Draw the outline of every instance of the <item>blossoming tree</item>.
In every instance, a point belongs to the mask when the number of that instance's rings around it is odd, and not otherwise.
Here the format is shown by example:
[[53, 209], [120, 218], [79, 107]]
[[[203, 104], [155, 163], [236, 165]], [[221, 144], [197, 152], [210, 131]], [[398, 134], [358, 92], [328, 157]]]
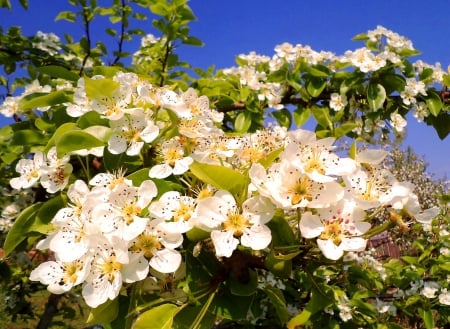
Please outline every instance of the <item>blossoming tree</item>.
[[[449, 93], [450, 75], [438, 66], [409, 59], [417, 53], [410, 40], [380, 26], [354, 38], [365, 45], [340, 55], [286, 43], [276, 46], [273, 56], [238, 55], [235, 68], [202, 71], [180, 61], [175, 50], [182, 45], [201, 45], [201, 41], [190, 35], [189, 22], [196, 19], [185, 0], [119, 1], [106, 8], [98, 7], [96, 1], [73, 0], [74, 10], [60, 13], [58, 18], [83, 24], [86, 34], [78, 41], [69, 38], [64, 43], [56, 35], [41, 33], [26, 39], [17, 27], [0, 34], [0, 62], [6, 74], [0, 81], [8, 92], [0, 112], [16, 121], [1, 129], [3, 171], [11, 189], [28, 192], [34, 201], [15, 218], [4, 243], [4, 255], [36, 248], [47, 258], [31, 272], [30, 280], [42, 283], [54, 295], [78, 290], [91, 310], [88, 322], [101, 323], [107, 328], [207, 328], [230, 325], [257, 325], [318, 328], [380, 328], [408, 326], [405, 321], [421, 321], [427, 329], [448, 322], [450, 311], [444, 307], [450, 304], [448, 254], [439, 254], [440, 247], [450, 247], [445, 229], [448, 218], [445, 207], [422, 208], [410, 182], [400, 181], [382, 164], [388, 152], [374, 148], [359, 148], [359, 142], [370, 142], [404, 130], [407, 112], [434, 127], [441, 139], [450, 133]], [[382, 264], [366, 252], [369, 238], [396, 227], [427, 228], [436, 234], [418, 241], [410, 255]], [[109, 53], [104, 43], [93, 41], [88, 29], [99, 14], [121, 24], [119, 30], [108, 29], [108, 33], [119, 38], [119, 47], [110, 63], [103, 62]], [[158, 37], [130, 28], [132, 19], [151, 15]], [[131, 55], [123, 51], [124, 42], [134, 36], [142, 37], [141, 47]], [[346, 153], [336, 151], [336, 142], [345, 138], [352, 140]], [[27, 69], [28, 76], [10, 82], [20, 64]], [[316, 121], [315, 132], [300, 128], [310, 117]], [[391, 215], [383, 221], [377, 220], [382, 210]]]

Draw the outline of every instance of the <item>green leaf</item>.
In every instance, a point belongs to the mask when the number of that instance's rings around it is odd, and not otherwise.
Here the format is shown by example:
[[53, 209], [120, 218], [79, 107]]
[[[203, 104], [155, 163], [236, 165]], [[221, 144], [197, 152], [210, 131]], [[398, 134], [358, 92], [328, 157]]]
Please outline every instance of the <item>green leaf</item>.
[[51, 148], [52, 147], [56, 145], [56, 141], [65, 133], [74, 130], [80, 130], [75, 123], [69, 122], [61, 125], [54, 133], [48, 142], [45, 148], [44, 152], [47, 153]]
[[[198, 306], [189, 306], [184, 308], [179, 312], [175, 316], [173, 325], [173, 329], [185, 329], [190, 328], [190, 324], [191, 324], [196, 320], [196, 316], [202, 311], [202, 307]], [[199, 328], [195, 329], [210, 329], [214, 327], [216, 321], [216, 317], [212, 314], [210, 312], [206, 312], [206, 313], [199, 324]]]
[[68, 21], [73, 23], [76, 22], [76, 13], [69, 11], [62, 11], [64, 12], [60, 12], [55, 19], [55, 21], [64, 20]]
[[276, 256], [273, 250], [267, 255], [267, 256], [265, 260], [265, 265], [268, 270], [272, 273], [278, 277], [284, 278], [288, 278], [291, 276], [292, 272], [292, 260], [288, 259], [281, 259]]
[[329, 76], [331, 72], [330, 71], [326, 66], [320, 65], [310, 66], [306, 65], [304, 68], [304, 70], [310, 74], [315, 77], [327, 77]]
[[247, 132], [250, 127], [252, 122], [250, 113], [246, 111], [241, 111], [236, 117], [234, 124], [235, 131], [238, 132], [242, 133]]
[[46, 139], [44, 135], [38, 131], [29, 129], [24, 129], [26, 130], [20, 130], [15, 132], [12, 139], [11, 144], [12, 145], [45, 145], [46, 141]]
[[446, 87], [450, 87], [450, 74], [444, 74], [443, 77], [443, 83]]
[[79, 75], [63, 67], [54, 65], [48, 65], [50, 66], [45, 66], [36, 68], [37, 73], [38, 72], [43, 73], [55, 78], [59, 78], [75, 82], [79, 79]]
[[352, 122], [346, 122], [348, 123], [344, 123], [339, 126], [335, 128], [334, 132], [334, 136], [337, 138], [339, 138], [349, 133], [356, 127], [357, 127], [357, 124]]
[[96, 147], [104, 146], [104, 142], [103, 142], [90, 134], [84, 131], [80, 130], [72, 130], [60, 135], [56, 142], [56, 146], [58, 157], [68, 154], [73, 151], [84, 149], [90, 149]]
[[370, 83], [368, 87], [367, 93], [367, 97], [368, 103], [370, 107], [373, 111], [380, 109], [383, 105], [386, 99], [386, 92], [384, 88], [381, 84]]
[[37, 212], [35, 220], [29, 230], [45, 234], [47, 234], [52, 231], [53, 231], [54, 227], [50, 223], [58, 211], [66, 205], [66, 198], [61, 195], [58, 195], [43, 203], [39, 210]]
[[445, 111], [441, 111], [438, 116], [435, 117], [431, 115], [425, 118], [425, 122], [429, 125], [432, 125], [435, 129], [440, 139], [443, 140], [450, 134], [450, 113], [449, 113]]
[[71, 101], [71, 98], [67, 95], [65, 91], [61, 90], [60, 91], [56, 91], [44, 94], [37, 93], [27, 96], [23, 98], [19, 101], [19, 108], [22, 110], [32, 109], [56, 105]]
[[280, 322], [280, 324], [284, 324], [288, 321], [289, 317], [288, 313], [285, 299], [281, 290], [277, 288], [269, 286], [266, 286], [263, 290], [269, 298], [271, 302], [275, 309], [275, 312]]
[[432, 329], [435, 327], [434, 323], [433, 314], [431, 310], [430, 309], [424, 310], [426, 309], [419, 308], [418, 311], [420, 315], [424, 321], [425, 325], [427, 329]]
[[183, 44], [185, 44], [195, 46], [203, 46], [204, 44], [201, 40], [195, 37], [190, 36], [188, 37], [183, 39]]
[[21, 212], [21, 213], [16, 219], [12, 227], [8, 232], [3, 248], [4, 248], [4, 257], [8, 256], [16, 247], [28, 237], [31, 228], [34, 222], [37, 212], [43, 204], [41, 203], [37, 203], [30, 206]]
[[275, 216], [266, 225], [271, 229], [272, 235], [272, 243], [276, 246], [285, 246], [292, 245], [296, 243], [296, 238], [289, 224], [284, 217], [282, 211], [280, 211], [275, 213]]
[[172, 329], [172, 326], [175, 314], [177, 313], [179, 309], [176, 305], [170, 304], [163, 304], [153, 308], [141, 314], [136, 320], [134, 324], [133, 329]]
[[105, 97], [109, 98], [117, 91], [119, 87], [119, 83], [115, 81], [108, 79], [92, 79], [85, 76], [85, 87], [86, 95], [91, 99], [101, 99]]
[[304, 125], [308, 120], [310, 118], [311, 112], [308, 108], [302, 108], [300, 107], [293, 111], [293, 117], [295, 124], [296, 122], [297, 127], [300, 127]]
[[190, 170], [198, 179], [219, 189], [227, 190], [234, 195], [239, 195], [245, 189], [249, 182], [247, 177], [239, 172], [227, 167], [220, 166], [200, 163], [199, 162], [195, 162], [190, 165]]
[[283, 108], [283, 109], [271, 112], [271, 115], [276, 119], [280, 126], [287, 128], [289, 130], [291, 126], [292, 121], [292, 117], [290, 111], [286, 110], [288, 109]]
[[313, 115], [319, 125], [324, 128], [328, 128], [332, 130], [333, 128], [333, 124], [329, 114], [330, 110], [329, 108], [315, 106], [311, 108], [311, 110]]
[[301, 313], [297, 315], [293, 318], [287, 323], [287, 329], [294, 329], [299, 326], [306, 324], [312, 315], [323, 309], [327, 306], [331, 304], [333, 300], [328, 292], [329, 292], [329, 287], [328, 289], [324, 286], [322, 286], [323, 289], [327, 289], [326, 295], [322, 294], [316, 289], [312, 289], [310, 299], [308, 303]]
[[231, 276], [227, 281], [228, 286], [229, 284], [230, 292], [235, 296], [251, 296], [255, 294], [257, 289], [258, 283], [258, 276], [256, 272], [252, 270], [248, 270], [249, 272], [249, 278], [250, 278], [249, 282], [243, 283], [242, 283], [237, 279], [233, 276]]
[[113, 300], [109, 300], [95, 308], [91, 310], [87, 320], [85, 321], [89, 324], [96, 323], [109, 323], [113, 321], [116, 317], [119, 310], [118, 297]]
[[426, 101], [426, 104], [428, 109], [433, 116], [438, 116], [442, 108], [442, 103], [439, 94], [432, 90], [427, 90], [427, 95], [423, 97]]
[[325, 80], [316, 78], [315, 80], [314, 78], [310, 80], [307, 85], [307, 90], [309, 94], [313, 97], [317, 97], [320, 96], [320, 95], [325, 88], [327, 84], [327, 81]]

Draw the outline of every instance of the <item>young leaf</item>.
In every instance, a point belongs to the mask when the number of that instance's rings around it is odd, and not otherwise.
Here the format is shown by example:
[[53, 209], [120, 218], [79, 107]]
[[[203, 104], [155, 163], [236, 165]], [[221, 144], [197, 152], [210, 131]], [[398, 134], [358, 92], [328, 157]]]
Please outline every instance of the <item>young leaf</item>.
[[275, 288], [271, 286], [266, 286], [263, 290], [269, 298], [271, 302], [275, 309], [276, 314], [280, 322], [280, 324], [284, 324], [288, 321], [289, 317], [288, 313], [285, 299], [281, 290], [277, 288]]
[[43, 107], [51, 106], [60, 104], [71, 101], [71, 99], [66, 93], [65, 91], [61, 90], [60, 91], [56, 91], [48, 93], [42, 94], [32, 94], [21, 99], [19, 103], [19, 108], [23, 110], [32, 109]]
[[442, 108], [442, 103], [440, 97], [437, 93], [432, 90], [428, 90], [427, 92], [427, 96], [424, 96], [427, 106], [428, 109], [433, 116], [438, 116]]
[[235, 195], [240, 194], [244, 188], [248, 185], [248, 178], [242, 174], [230, 168], [214, 165], [205, 164], [197, 162], [195, 162], [190, 165], [190, 171], [199, 179], [208, 184], [210, 184], [217, 188], [226, 190]]
[[289, 130], [291, 126], [292, 120], [291, 112], [286, 109], [282, 108], [284, 109], [273, 111], [271, 114], [277, 121], [280, 125], [281, 126], [286, 128]]
[[[332, 303], [332, 299], [327, 295], [321, 294], [318, 290], [314, 289], [311, 292], [311, 297], [308, 303], [301, 313], [297, 315], [293, 318], [287, 323], [287, 329], [294, 329], [302, 325], [306, 324], [311, 316], [319, 311], [324, 309], [324, 308]], [[324, 285], [321, 287], [325, 289]]]
[[329, 114], [329, 109], [327, 108], [315, 106], [311, 109], [313, 115], [317, 122], [321, 127], [326, 128], [332, 129], [333, 128], [333, 124]]
[[62, 156], [69, 153], [73, 151], [84, 149], [90, 149], [96, 147], [104, 146], [104, 142], [103, 142], [90, 134], [81, 130], [72, 130], [74, 131], [69, 131], [61, 135], [56, 141], [56, 147], [58, 156]]
[[8, 256], [18, 245], [28, 237], [31, 228], [34, 222], [37, 212], [43, 204], [41, 203], [36, 203], [23, 210], [20, 215], [16, 219], [12, 227], [8, 232], [3, 248], [4, 248], [4, 257]]
[[175, 314], [177, 313], [179, 309], [176, 305], [170, 304], [163, 304], [153, 308], [141, 314], [136, 320], [134, 324], [133, 329], [172, 329], [172, 326]]
[[424, 321], [426, 328], [427, 329], [432, 329], [435, 327], [434, 322], [432, 311], [430, 309], [424, 310], [426, 309], [419, 308], [418, 311], [420, 315]]
[[118, 302], [118, 298], [113, 299], [115, 300], [110, 300], [100, 305], [96, 308], [92, 309], [90, 313], [86, 322], [89, 324], [96, 323], [107, 323], [111, 322], [116, 318], [119, 308]]
[[375, 111], [381, 108], [383, 105], [386, 99], [386, 92], [384, 88], [381, 84], [370, 83], [368, 87], [367, 93], [367, 97], [368, 103], [371, 109]]
[[293, 117], [295, 124], [299, 127], [303, 126], [308, 120], [310, 118], [311, 112], [308, 108], [304, 108], [298, 107], [297, 109], [293, 111]]

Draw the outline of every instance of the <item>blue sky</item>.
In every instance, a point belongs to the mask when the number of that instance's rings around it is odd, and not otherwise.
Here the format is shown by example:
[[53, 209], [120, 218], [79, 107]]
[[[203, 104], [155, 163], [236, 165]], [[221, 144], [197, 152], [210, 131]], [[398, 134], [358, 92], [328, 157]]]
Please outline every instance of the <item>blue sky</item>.
[[[416, 49], [422, 52], [417, 58], [432, 64], [439, 61], [444, 69], [450, 64], [450, 25], [448, 19], [450, 11], [450, 0], [434, 0], [428, 1], [418, 0], [400, 1], [373, 0], [369, 1], [353, 0], [338, 1], [332, 0], [239, 0], [192, 0], [188, 2], [199, 20], [191, 25], [191, 33], [206, 43], [203, 48], [189, 47], [180, 50], [181, 59], [190, 62], [193, 66], [206, 68], [213, 64], [218, 68], [228, 67], [234, 65], [234, 57], [241, 53], [247, 53], [253, 50], [260, 54], [272, 55], [274, 46], [286, 41], [295, 44], [309, 45], [316, 50], [326, 50], [341, 54], [349, 49], [354, 49], [363, 45], [351, 40], [353, 36], [381, 25], [411, 39]], [[65, 0], [48, 0], [30, 1], [30, 9], [25, 11], [13, 0], [13, 10], [0, 9], [0, 24], [4, 27], [20, 24], [25, 35], [33, 35], [39, 30], [46, 32], [53, 32], [61, 37], [67, 32], [75, 36], [83, 33], [79, 26], [62, 22], [53, 22], [58, 12], [71, 9]], [[414, 119], [408, 121], [408, 134], [404, 146], [410, 145], [419, 156], [425, 156], [426, 161], [430, 163], [429, 171], [435, 173], [437, 177], [450, 176], [450, 137], [443, 141], [438, 138], [432, 127], [416, 123]], [[143, 26], [150, 33], [155, 33], [149, 21]], [[0, 124], [7, 123], [4, 119], [0, 117]]]

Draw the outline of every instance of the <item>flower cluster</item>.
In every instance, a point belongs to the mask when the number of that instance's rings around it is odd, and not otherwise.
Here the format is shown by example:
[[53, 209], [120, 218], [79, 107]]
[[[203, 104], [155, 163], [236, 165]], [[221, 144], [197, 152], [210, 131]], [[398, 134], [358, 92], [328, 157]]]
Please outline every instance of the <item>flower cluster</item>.
[[[287, 131], [279, 127], [238, 135], [228, 135], [216, 125], [223, 119], [221, 114], [210, 108], [208, 98], [200, 96], [192, 89], [177, 93], [165, 87], [154, 87], [134, 74], [119, 72], [111, 79], [100, 76], [90, 80], [81, 79], [75, 88], [74, 103], [67, 104], [67, 114], [78, 117], [93, 111], [108, 121], [106, 146], [94, 150], [76, 150], [75, 154], [103, 156], [107, 149], [111, 154], [140, 155], [151, 147], [158, 151], [148, 171], [148, 177], [136, 183], [119, 171], [114, 173], [99, 172], [87, 182], [77, 179], [67, 189], [68, 205], [58, 211], [51, 222], [55, 230], [37, 245], [40, 249], [50, 248], [55, 258], [42, 264], [32, 272], [30, 279], [43, 282], [52, 293], [62, 293], [81, 283], [83, 296], [89, 306], [95, 307], [117, 297], [122, 285], [146, 279], [150, 269], [162, 273], [173, 273], [181, 266], [184, 235], [194, 228], [205, 232], [205, 238], [210, 240], [217, 257], [230, 257], [236, 248], [265, 252], [272, 242], [272, 232], [268, 225], [277, 210], [297, 222], [301, 239], [314, 240], [325, 257], [332, 260], [340, 259], [346, 253], [365, 250], [372, 212], [390, 206], [393, 218], [429, 223], [437, 212], [437, 207], [422, 211], [411, 184], [397, 181], [381, 164], [387, 152], [375, 150], [359, 151], [355, 159], [342, 157], [335, 152], [334, 138], [318, 139], [315, 133], [304, 130]], [[37, 150], [33, 159], [21, 159], [15, 168], [21, 175], [11, 180], [11, 186], [17, 189], [33, 187], [38, 182], [50, 193], [65, 190], [72, 170], [69, 154], [59, 158], [54, 147], [45, 155]], [[202, 181], [203, 176], [190, 169], [194, 163], [226, 169], [241, 180], [242, 190], [228, 190], [213, 179]], [[158, 191], [157, 182], [165, 179], [180, 178], [182, 189]], [[97, 95], [90, 94], [89, 84], [101, 83], [104, 89]]]

